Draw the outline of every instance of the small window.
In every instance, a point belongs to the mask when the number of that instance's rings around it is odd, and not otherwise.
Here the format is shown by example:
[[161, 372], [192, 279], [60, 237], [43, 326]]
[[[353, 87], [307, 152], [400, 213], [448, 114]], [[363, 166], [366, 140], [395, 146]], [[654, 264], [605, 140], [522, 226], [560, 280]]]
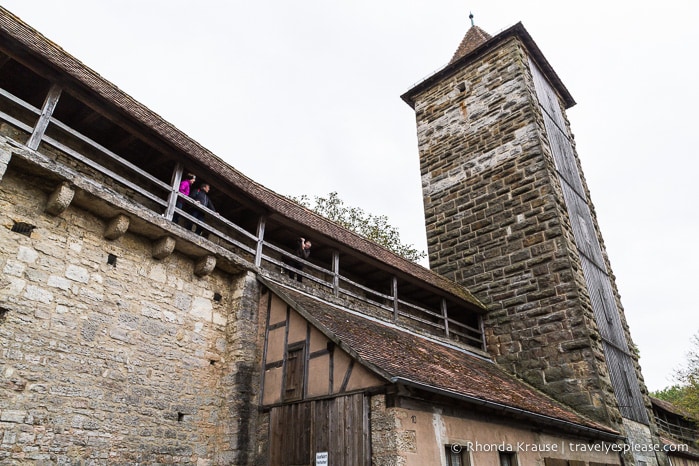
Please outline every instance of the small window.
[[516, 458], [514, 452], [502, 451], [500, 451], [499, 454], [500, 466], [517, 466]]
[[32, 232], [36, 227], [36, 226], [23, 222], [14, 222], [11, 231], [30, 237]]
[[471, 466], [470, 459], [468, 449], [458, 444], [450, 444], [445, 446], [445, 450], [447, 463], [447, 466]]

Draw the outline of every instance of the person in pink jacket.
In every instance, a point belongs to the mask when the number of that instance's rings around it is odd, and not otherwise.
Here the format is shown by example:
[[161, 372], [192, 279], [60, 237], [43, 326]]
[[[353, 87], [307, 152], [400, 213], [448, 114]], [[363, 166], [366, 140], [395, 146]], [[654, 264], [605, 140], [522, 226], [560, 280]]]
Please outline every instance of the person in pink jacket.
[[[190, 196], [191, 188], [196, 180], [196, 176], [194, 174], [188, 173], [184, 179], [180, 182], [179, 191], [180, 195]], [[176, 204], [176, 209], [182, 209], [183, 205], [183, 201], [180, 199], [179, 195]], [[180, 217], [178, 213], [174, 212], [172, 222], [178, 223]]]

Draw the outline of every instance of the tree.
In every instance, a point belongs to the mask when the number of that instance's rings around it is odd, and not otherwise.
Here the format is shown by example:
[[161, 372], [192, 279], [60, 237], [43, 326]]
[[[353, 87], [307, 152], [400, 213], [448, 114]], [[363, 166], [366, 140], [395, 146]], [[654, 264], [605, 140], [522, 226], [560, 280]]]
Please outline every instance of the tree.
[[669, 402], [675, 405], [679, 405], [680, 400], [685, 396], [686, 387], [684, 387], [678, 384], [673, 385], [663, 389], [651, 392], [650, 395], [655, 398]]
[[699, 419], [699, 334], [695, 334], [691, 340], [691, 348], [687, 355], [687, 361], [685, 366], [676, 370], [675, 376], [682, 388], [683, 395], [674, 403], [685, 410], [692, 418]]
[[337, 192], [332, 192], [326, 197], [316, 196], [314, 206], [306, 195], [298, 197], [290, 197], [291, 200], [315, 212], [368, 239], [411, 261], [417, 261], [425, 257], [427, 253], [418, 250], [412, 245], [402, 244], [398, 229], [389, 224], [387, 216], [368, 213], [361, 208], [346, 206], [338, 196]]
[[687, 354], [687, 360], [684, 366], [675, 370], [675, 378], [678, 383], [662, 390], [651, 393], [652, 396], [670, 402], [687, 413], [688, 417], [699, 419], [699, 333], [693, 336], [691, 340], [692, 345], [690, 350]]

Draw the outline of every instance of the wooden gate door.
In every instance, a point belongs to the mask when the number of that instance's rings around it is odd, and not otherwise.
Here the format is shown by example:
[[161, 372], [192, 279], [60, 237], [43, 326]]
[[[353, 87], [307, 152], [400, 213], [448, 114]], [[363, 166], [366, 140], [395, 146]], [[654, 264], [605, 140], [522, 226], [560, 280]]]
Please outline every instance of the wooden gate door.
[[330, 399], [291, 404], [272, 408], [270, 414], [270, 466], [315, 466], [316, 454], [327, 452], [328, 464], [335, 466], [369, 466], [371, 462], [368, 400], [362, 393]]

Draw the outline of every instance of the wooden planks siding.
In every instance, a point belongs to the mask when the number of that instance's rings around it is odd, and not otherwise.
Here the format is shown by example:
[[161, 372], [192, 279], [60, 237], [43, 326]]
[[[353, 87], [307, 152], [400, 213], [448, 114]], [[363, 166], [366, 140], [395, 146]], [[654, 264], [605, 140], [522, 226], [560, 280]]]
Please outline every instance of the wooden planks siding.
[[362, 393], [353, 395], [281, 406], [272, 408], [270, 415], [270, 448], [269, 457], [271, 466], [285, 466], [314, 465], [316, 452], [328, 452], [329, 464], [336, 466], [357, 466], [370, 465], [370, 437], [368, 417], [368, 401]]
[[639, 381], [635, 371], [634, 357], [627, 342], [612, 286], [612, 279], [607, 268], [599, 241], [590, 209], [590, 203], [582, 183], [575, 157], [573, 145], [568, 136], [567, 125], [555, 92], [534, 63], [530, 60], [530, 65], [538, 99], [542, 110], [546, 131], [561, 185], [583, 271], [584, 278], [593, 309], [593, 313], [602, 339], [606, 363], [617, 402], [623, 417], [645, 424], [649, 423], [648, 414], [644, 404]]

